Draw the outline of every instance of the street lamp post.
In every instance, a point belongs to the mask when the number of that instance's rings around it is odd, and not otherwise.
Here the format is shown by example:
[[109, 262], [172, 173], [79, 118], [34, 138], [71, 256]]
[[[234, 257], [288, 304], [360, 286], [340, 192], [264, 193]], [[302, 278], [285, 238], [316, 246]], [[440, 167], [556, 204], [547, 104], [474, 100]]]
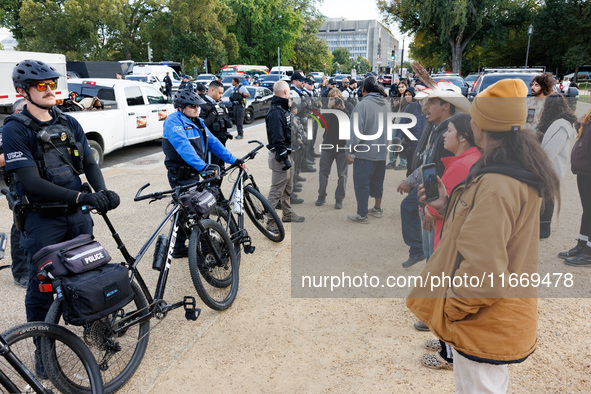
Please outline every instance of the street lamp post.
[[527, 35], [528, 33], [528, 43], [526, 56], [525, 67], [529, 66], [528, 65], [528, 61], [530, 44], [531, 37], [533, 33], [533, 25], [530, 24], [528, 28]]
[[404, 57], [404, 44], [406, 36], [404, 35], [402, 36], [403, 42], [401, 54], [400, 72], [400, 76], [402, 79], [402, 72]]

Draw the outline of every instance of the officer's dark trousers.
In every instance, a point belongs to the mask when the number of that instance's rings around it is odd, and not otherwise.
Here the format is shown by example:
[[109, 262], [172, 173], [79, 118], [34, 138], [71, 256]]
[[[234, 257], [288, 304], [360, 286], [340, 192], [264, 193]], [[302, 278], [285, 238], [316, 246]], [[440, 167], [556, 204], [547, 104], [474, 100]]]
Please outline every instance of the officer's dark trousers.
[[[171, 188], [174, 188], [178, 186], [183, 186], [193, 184], [199, 182], [200, 180], [199, 176], [184, 180], [179, 180], [172, 176], [169, 171], [168, 178]], [[186, 244], [187, 235], [180, 228], [176, 237], [176, 241], [174, 247], [175, 249], [180, 248]]]
[[52, 293], [41, 293], [39, 290], [39, 281], [37, 278], [37, 267], [33, 265], [31, 259], [33, 255], [43, 247], [72, 239], [81, 234], [92, 234], [93, 228], [93, 223], [90, 215], [79, 212], [74, 214], [61, 216], [53, 218], [43, 217], [37, 213], [29, 213], [26, 219], [25, 226], [25, 230], [21, 235], [21, 239], [20, 243], [27, 255], [29, 263], [29, 283], [26, 295], [25, 301], [27, 321], [43, 321], [51, 305], [53, 298]]
[[29, 275], [29, 262], [26, 253], [20, 245], [21, 233], [17, 230], [15, 225], [13, 223], [11, 230], [11, 261], [12, 259], [11, 268], [13, 277], [15, 281], [19, 281], [20, 279], [24, 278], [28, 279]]
[[244, 110], [244, 107], [241, 105], [235, 105], [237, 104], [233, 105], [234, 117], [238, 135], [243, 135]]

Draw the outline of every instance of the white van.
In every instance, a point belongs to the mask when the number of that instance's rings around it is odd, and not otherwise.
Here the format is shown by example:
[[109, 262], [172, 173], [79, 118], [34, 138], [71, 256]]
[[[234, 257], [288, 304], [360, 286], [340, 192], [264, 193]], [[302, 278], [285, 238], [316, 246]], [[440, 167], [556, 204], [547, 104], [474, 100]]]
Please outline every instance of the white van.
[[18, 99], [23, 97], [15, 91], [12, 79], [12, 71], [16, 64], [24, 60], [36, 60], [44, 62], [53, 67], [63, 76], [58, 79], [58, 86], [55, 95], [58, 100], [68, 98], [67, 78], [66, 61], [65, 55], [61, 54], [30, 52], [7, 50], [0, 50], [0, 114], [8, 115], [12, 113], [12, 104]]
[[[160, 81], [164, 81], [164, 76], [165, 78], [167, 72], [169, 72], [172, 80], [173, 86], [173, 92], [177, 91], [179, 86], [182, 82], [180, 77], [173, 68], [163, 65], [135, 65], [133, 68], [132, 74], [137, 75], [156, 75]], [[164, 82], [161, 83], [164, 84]]]
[[270, 75], [277, 74], [284, 76], [290, 76], [293, 74], [294, 70], [292, 66], [276, 66], [271, 69], [270, 73]]

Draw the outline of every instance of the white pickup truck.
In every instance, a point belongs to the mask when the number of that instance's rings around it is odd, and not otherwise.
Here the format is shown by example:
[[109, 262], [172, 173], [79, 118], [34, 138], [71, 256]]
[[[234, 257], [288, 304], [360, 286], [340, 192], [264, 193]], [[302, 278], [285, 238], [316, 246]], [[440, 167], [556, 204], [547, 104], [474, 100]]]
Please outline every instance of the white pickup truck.
[[149, 85], [141, 82], [112, 79], [66, 79], [66, 60], [65, 55], [14, 51], [0, 51], [0, 128], [4, 118], [12, 112], [12, 105], [20, 96], [15, 91], [11, 78], [12, 70], [17, 63], [25, 59], [34, 59], [44, 61], [57, 68], [64, 76], [59, 78], [56, 96], [59, 105], [66, 101], [72, 91], [79, 99], [98, 97], [104, 109], [66, 112], [80, 122], [87, 136], [96, 161], [101, 165], [104, 155], [123, 147], [143, 142], [162, 138], [164, 120], [174, 109], [173, 105], [168, 103], [166, 98], [160, 91]]
[[96, 160], [101, 165], [104, 155], [123, 147], [151, 140], [162, 138], [164, 120], [174, 109], [173, 105], [168, 103], [166, 97], [160, 92], [151, 86], [140, 82], [112, 79], [68, 79], [68, 90], [75, 93], [79, 97], [98, 97], [105, 109], [66, 112], [79, 121], [85, 132]]

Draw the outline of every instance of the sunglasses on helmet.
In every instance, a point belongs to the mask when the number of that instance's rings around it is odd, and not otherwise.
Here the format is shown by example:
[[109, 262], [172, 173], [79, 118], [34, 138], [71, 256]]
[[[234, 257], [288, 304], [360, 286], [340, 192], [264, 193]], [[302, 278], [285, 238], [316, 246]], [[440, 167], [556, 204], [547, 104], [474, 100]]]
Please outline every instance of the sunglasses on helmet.
[[57, 88], [57, 82], [53, 81], [51, 82], [39, 82], [35, 84], [31, 84], [30, 86], [32, 86], [36, 87], [37, 90], [42, 92], [47, 90], [48, 86], [51, 90], [56, 90]]

